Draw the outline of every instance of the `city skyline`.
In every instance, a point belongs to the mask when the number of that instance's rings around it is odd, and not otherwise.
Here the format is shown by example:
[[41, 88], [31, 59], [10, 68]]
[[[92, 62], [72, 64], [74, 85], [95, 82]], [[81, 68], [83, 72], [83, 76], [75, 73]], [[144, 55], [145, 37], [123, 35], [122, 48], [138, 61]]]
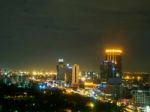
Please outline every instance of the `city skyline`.
[[127, 1], [113, 1], [109, 0], [103, 1], [96, 0], [92, 1], [78, 1], [80, 0], [72, 1], [67, 0], [63, 1], [57, 0], [56, 1], [38, 0], [32, 0], [34, 1], [26, 0], [27, 1], [21, 0], [22, 1], [14, 0], [0, 0], [0, 12], [1, 16], [0, 21], [0, 49], [1, 53], [0, 58], [0, 68], [29, 69], [49, 69], [56, 70], [57, 58], [64, 58], [66, 63], [70, 63], [72, 64], [77, 63], [81, 66], [81, 70], [92, 70], [99, 71], [99, 66], [100, 62], [103, 58], [105, 49], [108, 48], [121, 48], [123, 51], [123, 71], [133, 71], [150, 72], [149, 68], [150, 64], [150, 52], [147, 51], [150, 49], [149, 40], [150, 42], [150, 28], [149, 30], [150, 22], [150, 6], [149, 8], [150, 1], [133, 0], [133, 1], [125, 0]]

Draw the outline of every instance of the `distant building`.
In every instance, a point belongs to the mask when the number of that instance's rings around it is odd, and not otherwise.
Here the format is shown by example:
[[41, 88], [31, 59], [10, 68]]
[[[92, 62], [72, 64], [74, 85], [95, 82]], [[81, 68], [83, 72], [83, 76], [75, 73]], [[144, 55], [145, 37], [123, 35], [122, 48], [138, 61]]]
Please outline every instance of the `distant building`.
[[64, 59], [58, 59], [58, 65], [56, 66], [57, 72], [57, 80], [61, 81], [65, 81], [65, 68]]
[[74, 63], [72, 70], [72, 86], [78, 86], [79, 84], [79, 65], [75, 64]]
[[99, 79], [99, 73], [94, 71], [84, 71], [80, 74], [82, 74], [82, 78], [86, 79], [84, 80], [86, 81], [90, 81], [96, 83], [98, 83]]
[[138, 106], [145, 106], [150, 105], [150, 90], [135, 90], [132, 92], [133, 96], [134, 103]]
[[127, 85], [132, 86], [134, 84], [138, 85], [143, 84], [150, 83], [150, 73], [142, 72], [124, 72], [122, 77], [123, 81], [124, 84]]

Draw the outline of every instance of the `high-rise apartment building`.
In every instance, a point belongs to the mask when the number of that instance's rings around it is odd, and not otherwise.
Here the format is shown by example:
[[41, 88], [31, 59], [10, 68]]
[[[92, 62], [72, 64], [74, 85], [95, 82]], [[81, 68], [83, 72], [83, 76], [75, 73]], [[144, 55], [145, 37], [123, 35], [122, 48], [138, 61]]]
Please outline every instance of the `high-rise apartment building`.
[[58, 59], [58, 65], [56, 66], [57, 72], [57, 80], [61, 81], [65, 81], [65, 68], [64, 59]]
[[75, 64], [74, 64], [72, 68], [72, 86], [78, 86], [79, 84], [79, 65]]
[[66, 78], [65, 82], [68, 84], [71, 84], [72, 82], [72, 66], [69, 65], [71, 64], [66, 64], [66, 68], [65, 72], [66, 74]]

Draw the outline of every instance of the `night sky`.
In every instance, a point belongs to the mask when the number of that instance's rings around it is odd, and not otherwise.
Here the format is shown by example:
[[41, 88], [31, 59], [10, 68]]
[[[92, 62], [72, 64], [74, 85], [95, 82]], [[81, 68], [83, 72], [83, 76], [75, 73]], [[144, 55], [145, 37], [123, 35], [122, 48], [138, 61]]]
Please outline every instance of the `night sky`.
[[114, 48], [122, 48], [124, 52], [123, 55], [123, 71], [145, 71], [150, 72], [150, 0], [0, 0], [0, 66], [2, 67], [16, 69], [39, 69], [54, 70], [57, 63], [57, 58], [64, 58], [66, 63], [72, 64], [76, 63], [80, 65], [81, 70], [94, 70], [99, 71], [99, 63], [104, 57], [104, 52], [105, 48], [109, 47]]

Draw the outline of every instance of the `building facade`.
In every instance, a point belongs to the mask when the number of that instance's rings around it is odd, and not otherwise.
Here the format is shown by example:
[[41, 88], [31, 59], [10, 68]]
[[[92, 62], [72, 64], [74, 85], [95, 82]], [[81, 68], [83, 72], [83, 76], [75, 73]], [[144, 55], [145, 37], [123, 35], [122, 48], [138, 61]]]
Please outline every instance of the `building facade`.
[[72, 68], [72, 86], [78, 86], [79, 84], [79, 65], [75, 64], [74, 64]]
[[138, 106], [146, 106], [150, 105], [150, 89], [148, 90], [135, 90], [132, 92], [133, 96], [134, 103]]
[[65, 72], [66, 76], [65, 82], [70, 85], [72, 81], [72, 66], [68, 64], [66, 64], [66, 68]]
[[56, 67], [57, 71], [57, 80], [61, 81], [65, 81], [65, 68], [64, 59], [58, 59], [58, 63]]
[[105, 59], [101, 62], [100, 67], [100, 71], [101, 79], [108, 82], [108, 83], [113, 84], [121, 84], [122, 76], [122, 50], [116, 49], [106, 49], [105, 52]]

